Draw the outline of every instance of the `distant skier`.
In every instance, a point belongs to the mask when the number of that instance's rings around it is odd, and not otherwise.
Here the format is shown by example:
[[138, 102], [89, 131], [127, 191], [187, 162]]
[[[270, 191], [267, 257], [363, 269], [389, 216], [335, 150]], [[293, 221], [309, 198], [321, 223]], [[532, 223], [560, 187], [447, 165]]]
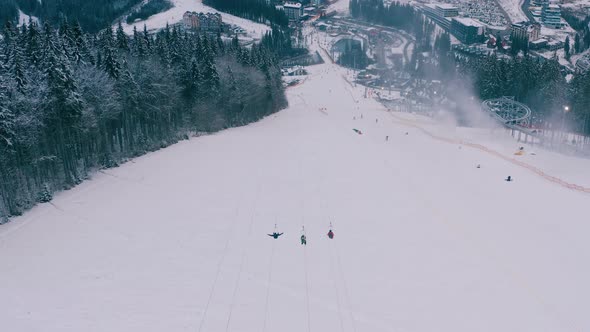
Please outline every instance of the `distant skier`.
[[388, 141], [389, 136], [386, 136], [385, 140]]
[[330, 229], [328, 233], [327, 234], [330, 239], [333, 239], [334, 238], [334, 234], [332, 230]]
[[378, 123], [378, 119], [376, 119], [376, 123]]
[[475, 167], [479, 169], [480, 167], [481, 169], [481, 165], [479, 164]]
[[269, 236], [273, 237], [274, 239], [278, 239], [279, 235], [280, 236], [284, 234], [282, 233], [273, 232], [272, 234], [266, 234]]
[[505, 181], [509, 182], [513, 181], [512, 180], [511, 176], [508, 176], [505, 180]]
[[306, 237], [303, 233], [303, 235], [301, 235], [301, 243], [302, 245], [306, 245]]

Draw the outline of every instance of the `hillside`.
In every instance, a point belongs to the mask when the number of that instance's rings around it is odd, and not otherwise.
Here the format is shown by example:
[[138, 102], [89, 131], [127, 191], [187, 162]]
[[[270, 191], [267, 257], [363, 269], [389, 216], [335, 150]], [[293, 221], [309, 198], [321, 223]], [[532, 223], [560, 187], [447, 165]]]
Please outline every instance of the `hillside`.
[[[289, 108], [251, 125], [185, 141], [104, 172], [0, 228], [0, 321], [10, 332], [149, 331], [446, 331], [461, 332], [582, 331], [590, 329], [587, 309], [590, 304], [588, 223], [582, 216], [586, 214], [589, 195], [552, 182], [549, 176], [589, 186], [588, 160], [552, 158], [549, 162], [543, 150], [513, 161], [516, 142], [502, 138], [487, 146], [486, 137], [505, 135], [499, 130], [458, 128], [415, 115], [389, 112], [345, 79], [347, 71], [328, 63], [309, 68], [311, 74], [304, 83], [288, 90]], [[267, 235], [274, 230], [284, 233], [277, 241]], [[543, 176], [530, 170], [525, 164], [546, 170]], [[307, 247], [299, 244], [303, 228], [307, 237]], [[331, 226], [336, 234], [332, 241], [326, 235]], [[479, 149], [467, 142], [485, 144]], [[515, 181], [503, 181], [509, 174]]]

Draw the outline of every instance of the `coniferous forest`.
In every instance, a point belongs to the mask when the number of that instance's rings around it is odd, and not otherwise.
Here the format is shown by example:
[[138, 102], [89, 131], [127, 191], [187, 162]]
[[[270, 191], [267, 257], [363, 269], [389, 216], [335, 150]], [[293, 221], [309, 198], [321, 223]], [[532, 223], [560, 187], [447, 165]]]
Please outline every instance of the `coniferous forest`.
[[50, 22], [55, 23], [61, 20], [66, 19], [72, 22], [77, 20], [85, 31], [94, 33], [108, 26], [128, 12], [135, 6], [141, 3], [143, 0], [94, 0], [90, 1], [70, 0], [2, 0], [0, 3], [0, 24], [4, 25], [8, 21], [15, 23], [18, 18], [18, 8], [26, 14], [40, 18], [44, 22]]
[[203, 3], [220, 11], [248, 19], [259, 23], [277, 25], [283, 28], [287, 28], [289, 21], [283, 10], [277, 10], [274, 5], [270, 5], [264, 0], [242, 0], [238, 1], [232, 0], [204, 0]]
[[355, 18], [366, 20], [366, 21], [389, 26], [410, 31], [415, 25], [415, 11], [412, 5], [406, 4], [401, 4], [398, 2], [394, 2], [389, 5], [385, 5], [382, 0], [350, 0], [350, 5], [349, 5], [351, 16]]
[[144, 4], [139, 8], [135, 10], [130, 14], [126, 17], [126, 21], [129, 25], [137, 20], [145, 20], [151, 16], [161, 12], [163, 12], [173, 7], [172, 1], [168, 0], [150, 0]]
[[86, 34], [79, 25], [64, 22], [55, 29], [49, 25], [39, 27], [32, 22], [18, 29], [7, 23], [0, 41], [0, 218], [17, 215], [36, 203], [50, 200], [53, 191], [74, 186], [89, 176], [90, 172], [99, 168], [112, 167], [129, 158], [170, 145], [196, 132], [211, 132], [255, 121], [286, 106], [277, 57], [272, 47], [279, 42], [270, 32], [260, 44], [248, 49], [239, 46], [236, 40], [224, 43], [219, 36], [209, 36], [182, 32], [177, 28], [167, 28], [155, 34], [135, 30], [132, 36], [127, 36], [120, 27], [114, 31], [109, 28], [97, 34]]

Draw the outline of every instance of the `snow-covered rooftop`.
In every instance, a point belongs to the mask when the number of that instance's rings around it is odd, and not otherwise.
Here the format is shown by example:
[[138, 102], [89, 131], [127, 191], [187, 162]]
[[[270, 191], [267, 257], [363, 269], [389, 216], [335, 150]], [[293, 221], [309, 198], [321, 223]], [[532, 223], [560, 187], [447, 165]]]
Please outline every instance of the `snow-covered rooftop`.
[[302, 4], [297, 2], [286, 2], [284, 5], [285, 9], [286, 8], [300, 9], [302, 6]]
[[453, 20], [455, 20], [466, 26], [480, 27], [484, 27], [485, 25], [482, 23], [476, 20], [471, 18], [461, 17], [454, 17]]
[[443, 9], [450, 9], [450, 10], [454, 9], [458, 9], [458, 7], [451, 4], [441, 3], [443, 4], [435, 4], [435, 6], [440, 8]]

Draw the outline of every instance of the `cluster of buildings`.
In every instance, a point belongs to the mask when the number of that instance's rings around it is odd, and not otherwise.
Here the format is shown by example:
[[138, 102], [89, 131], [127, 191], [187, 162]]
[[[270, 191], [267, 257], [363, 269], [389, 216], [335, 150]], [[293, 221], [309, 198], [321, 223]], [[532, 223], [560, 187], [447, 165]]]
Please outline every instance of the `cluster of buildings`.
[[218, 13], [201, 13], [186, 11], [183, 16], [183, 24], [186, 29], [192, 29], [204, 31], [221, 31], [223, 25], [222, 16]]
[[282, 7], [287, 17], [292, 21], [296, 21], [300, 19], [303, 14], [303, 7], [301, 3], [297, 2], [286, 2]]
[[479, 42], [483, 42], [485, 27], [483, 23], [475, 19], [466, 17], [459, 17], [459, 8], [453, 5], [447, 4], [425, 4], [419, 8], [425, 15], [436, 23], [441, 27], [452, 34], [464, 44], [470, 44]]
[[483, 42], [485, 37], [485, 25], [475, 19], [463, 17], [454, 17], [451, 22], [451, 32], [457, 39], [466, 44], [469, 44]]
[[[475, 19], [489, 26], [500, 28], [505, 27], [508, 23], [503, 13], [495, 0], [479, 0], [475, 1], [455, 0], [438, 0], [446, 3], [432, 3], [426, 0], [422, 0], [423, 5], [419, 5], [419, 8], [434, 13], [438, 12], [438, 17], [450, 17], [447, 15], [442, 15], [439, 10], [444, 9], [456, 12], [453, 16], [462, 16]], [[446, 24], [443, 20], [442, 24]], [[450, 19], [448, 23], [450, 25]]]
[[537, 21], [550, 28], [559, 29], [564, 27], [565, 23], [561, 17], [561, 8], [556, 0], [532, 0], [532, 6], [529, 7], [530, 12]]
[[529, 48], [532, 50], [549, 49], [547, 50], [554, 51], [560, 49], [564, 47], [564, 42], [557, 40], [548, 38], [541, 35], [541, 24], [537, 22], [522, 21], [524, 22], [513, 23], [511, 27], [511, 36], [522, 39], [528, 38]]
[[276, 6], [276, 8], [284, 11], [289, 20], [295, 22], [309, 18], [317, 13], [318, 9], [323, 1], [321, 0], [311, 0], [308, 7], [304, 7], [303, 3], [297, 2], [287, 1], [282, 4]]
[[[455, 5], [447, 3], [428, 3], [417, 7], [423, 14], [436, 23], [442, 28], [455, 36], [458, 40], [467, 45], [485, 42], [486, 34], [496, 35], [498, 33], [505, 35], [502, 31], [504, 28], [498, 29], [497, 26], [490, 25], [466, 14], [461, 8]], [[554, 28], [561, 28], [564, 24], [562, 21], [560, 8], [550, 0], [533, 0], [532, 4], [539, 7], [539, 20], [531, 22], [527, 21], [512, 23], [510, 33], [513, 38], [528, 39], [530, 50], [537, 50], [547, 49], [553, 51], [564, 47], [564, 42], [541, 34], [541, 25]]]
[[513, 23], [511, 27], [511, 35], [516, 38], [525, 39], [523, 38], [528, 38], [529, 42], [535, 41], [539, 39], [541, 35], [541, 25], [537, 22], [531, 23], [533, 22], [523, 21], [524, 22]]

